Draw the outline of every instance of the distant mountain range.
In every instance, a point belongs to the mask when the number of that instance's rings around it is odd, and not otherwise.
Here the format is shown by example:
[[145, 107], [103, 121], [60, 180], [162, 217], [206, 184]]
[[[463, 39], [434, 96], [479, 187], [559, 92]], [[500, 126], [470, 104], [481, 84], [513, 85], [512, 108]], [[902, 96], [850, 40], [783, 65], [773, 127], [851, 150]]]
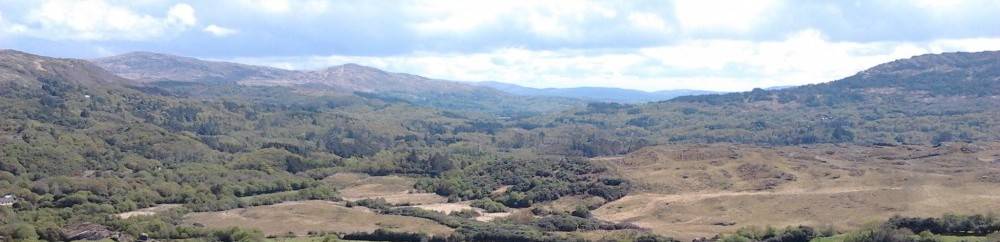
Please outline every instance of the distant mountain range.
[[301, 93], [319, 94], [328, 93], [359, 93], [365, 96], [403, 101], [425, 106], [472, 111], [480, 111], [508, 116], [559, 110], [585, 104], [582, 100], [541, 96], [525, 98], [497, 90], [493, 88], [463, 82], [433, 79], [411, 74], [389, 72], [374, 68], [355, 64], [345, 64], [317, 70], [291, 70], [226, 62], [201, 60], [195, 58], [148, 52], [133, 52], [124, 54], [90, 60], [95, 64], [117, 75], [143, 83], [154, 83], [174, 82], [208, 84], [237, 84], [253, 86], [281, 86], [297, 89]]
[[721, 92], [698, 90], [690, 90], [684, 89], [649, 92], [629, 89], [602, 87], [585, 87], [563, 88], [534, 88], [521, 86], [507, 83], [487, 81], [483, 82], [473, 83], [477, 85], [489, 87], [512, 94], [526, 96], [544, 96], [574, 98], [590, 101], [628, 103], [637, 103], [668, 100], [677, 97], [682, 96], [712, 94], [716, 94]]
[[636, 103], [667, 100], [680, 96], [692, 95], [715, 94], [720, 92], [697, 90], [671, 90], [651, 92], [618, 88], [594, 87], [559, 88], [533, 88], [499, 82], [462, 82], [433, 79], [415, 75], [389, 72], [370, 67], [353, 64], [340, 65], [318, 70], [298, 71], [226, 62], [200, 60], [195, 58], [148, 52], [132, 52], [115, 56], [93, 59], [92, 62], [109, 71], [123, 77], [143, 82], [173, 81], [207, 83], [236, 83], [250, 85], [276, 85], [281, 86], [318, 85], [341, 91], [407, 95], [418, 98], [427, 94], [448, 95], [476, 93], [480, 95], [504, 95], [495, 91], [521, 96], [568, 98], [591, 102], [603, 102]]
[[432, 79], [410, 74], [388, 72], [374, 68], [355, 64], [345, 64], [318, 70], [299, 71], [226, 62], [201, 60], [195, 58], [148, 52], [133, 52], [125, 54], [91, 60], [95, 64], [122, 77], [146, 82], [167, 81], [194, 82], [232, 82], [253, 85], [270, 85], [291, 86], [307, 84], [318, 84], [330, 87], [334, 90], [370, 92], [399, 92], [408, 93], [431, 92], [445, 93], [451, 92], [488, 91], [490, 90], [459, 82]]

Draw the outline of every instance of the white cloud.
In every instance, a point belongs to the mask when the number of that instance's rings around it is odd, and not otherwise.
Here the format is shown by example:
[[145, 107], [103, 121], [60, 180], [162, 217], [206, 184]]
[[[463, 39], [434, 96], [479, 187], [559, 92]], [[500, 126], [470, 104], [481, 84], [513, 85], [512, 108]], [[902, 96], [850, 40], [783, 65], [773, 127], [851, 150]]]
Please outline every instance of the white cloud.
[[485, 2], [463, 1], [432, 1], [420, 2], [414, 6], [411, 10], [415, 15], [421, 15], [426, 18], [414, 24], [413, 27], [420, 32], [430, 33], [453, 32], [466, 32], [471, 31], [483, 25], [497, 21], [501, 15], [507, 14], [526, 5], [520, 5], [515, 1], [489, 1]]
[[326, 12], [330, 5], [330, 1], [324, 0], [237, 0], [236, 3], [243, 6], [266, 13], [273, 14], [321, 14]]
[[468, 1], [454, 0], [456, 1], [423, 1], [407, 7], [407, 11], [418, 19], [410, 26], [418, 33], [427, 35], [458, 34], [476, 31], [490, 26], [507, 29], [522, 29], [529, 33], [543, 37], [566, 39], [581, 38], [587, 22], [594, 20], [610, 20], [618, 16], [617, 10], [590, 1]]
[[127, 7], [110, 4], [102, 0], [48, 0], [28, 12], [23, 23], [12, 23], [3, 30], [8, 33], [49, 39], [92, 40], [141, 40], [157, 38], [169, 33], [178, 32], [194, 25], [197, 20], [194, 13], [194, 9], [189, 5], [182, 3], [175, 4], [167, 11], [166, 16], [162, 18], [136, 13]]
[[235, 61], [299, 69], [314, 69], [345, 63], [358, 63], [388, 70], [422, 75], [434, 78], [470, 81], [501, 81], [536, 87], [606, 86], [651, 90], [676, 89], [703, 89], [725, 91], [741, 91], [759, 87], [809, 84], [830, 81], [846, 77], [881, 63], [926, 53], [949, 51], [976, 51], [1000, 49], [1000, 39], [945, 39], [927, 42], [832, 42], [817, 30], [807, 29], [792, 34], [780, 40], [759, 42], [721, 39], [689, 40], [665, 46], [623, 50], [530, 50], [518, 48], [505, 48], [483, 53], [468, 54], [423, 52], [406, 55], [385, 57], [343, 56], [288, 57], [282, 58], [242, 58]]
[[234, 29], [227, 28], [212, 24], [203, 28], [203, 31], [217, 37], [224, 37], [232, 35], [238, 33], [238, 31]]
[[969, 39], [949, 39], [934, 41], [929, 44], [929, 50], [936, 53], [941, 52], [972, 50], [1000, 50], [1000, 39], [996, 38], [971, 38]]
[[632, 25], [640, 29], [656, 31], [669, 31], [667, 24], [660, 16], [650, 13], [633, 13], [628, 15], [628, 19]]
[[261, 8], [268, 11], [281, 13], [286, 12], [290, 10], [290, 6], [289, 1], [285, 0], [259, 0], [255, 2], [257, 2]]
[[168, 10], [167, 15], [167, 21], [183, 25], [188, 26], [194, 25], [197, 21], [195, 14], [194, 8], [187, 4], [180, 3], [173, 6]]
[[767, 16], [763, 13], [772, 10], [781, 3], [777, 0], [742, 0], [738, 1], [720, 0], [676, 0], [674, 3], [674, 12], [678, 22], [686, 31], [701, 32], [724, 32], [728, 31], [737, 32], [747, 32], [753, 29], [757, 23]]
[[951, 10], [958, 7], [969, 3], [973, 1], [959, 0], [911, 0], [915, 7], [916, 6], [925, 9], [935, 11], [947, 10]]

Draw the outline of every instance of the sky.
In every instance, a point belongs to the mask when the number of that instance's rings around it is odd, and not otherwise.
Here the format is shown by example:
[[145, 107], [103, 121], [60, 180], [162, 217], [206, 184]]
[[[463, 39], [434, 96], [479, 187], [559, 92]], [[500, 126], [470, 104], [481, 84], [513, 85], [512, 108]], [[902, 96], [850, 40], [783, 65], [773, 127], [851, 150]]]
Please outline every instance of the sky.
[[56, 57], [91, 58], [120, 54], [132, 51], [148, 51], [293, 69], [317, 69], [338, 64], [353, 63], [440, 79], [464, 81], [498, 81], [533, 87], [572, 87], [587, 86], [616, 87], [642, 90], [695, 89], [722, 91], [741, 91], [759, 87], [798, 85], [830, 81], [846, 77], [880, 63], [927, 53], [1000, 50], [1000, 0], [870, 0], [858, 1], [784, 0], [567, 1], [477, 1], [467, 0], [425, 1], [255, 0], [0, 0], [0, 47]]

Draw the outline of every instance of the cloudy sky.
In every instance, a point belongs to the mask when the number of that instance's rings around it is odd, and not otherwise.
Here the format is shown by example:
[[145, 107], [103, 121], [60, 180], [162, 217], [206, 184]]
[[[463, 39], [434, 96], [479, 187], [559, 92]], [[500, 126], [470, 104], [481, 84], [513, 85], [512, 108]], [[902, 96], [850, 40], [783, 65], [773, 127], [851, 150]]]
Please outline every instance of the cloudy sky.
[[405, 1], [225, 0], [201, 1], [189, 0], [0, 0], [0, 47], [59, 57], [93, 58], [140, 50], [297, 69], [314, 69], [350, 62], [435, 78], [468, 81], [500, 81], [535, 87], [608, 86], [646, 90], [691, 89], [735, 91], [761, 87], [807, 84], [836, 80], [882, 62], [928, 53], [1000, 50], [1000, 0], [903, 0], [867, 1], [774, 0], [578, 1]]

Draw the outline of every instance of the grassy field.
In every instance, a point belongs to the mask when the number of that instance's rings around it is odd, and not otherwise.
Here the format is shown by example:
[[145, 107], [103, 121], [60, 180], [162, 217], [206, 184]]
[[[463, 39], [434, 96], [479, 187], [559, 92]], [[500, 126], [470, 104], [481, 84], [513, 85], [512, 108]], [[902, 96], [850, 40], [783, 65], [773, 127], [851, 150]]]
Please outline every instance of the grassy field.
[[938, 147], [921, 146], [873, 147], [824, 145], [793, 147], [761, 147], [719, 144], [709, 145], [676, 145], [648, 147], [622, 157], [605, 157], [593, 161], [605, 164], [619, 174], [633, 181], [637, 189], [626, 197], [601, 206], [592, 213], [598, 218], [613, 221], [634, 223], [660, 234], [686, 240], [698, 237], [710, 237], [722, 232], [732, 232], [743, 226], [769, 226], [780, 227], [801, 225], [820, 226], [829, 225], [839, 229], [849, 230], [873, 221], [881, 221], [894, 215], [930, 217], [938, 217], [945, 213], [974, 214], [1000, 211], [1000, 197], [993, 192], [1000, 188], [1000, 183], [981, 179], [1000, 172], [1000, 144], [987, 143], [983, 144], [951, 144]]
[[388, 203], [399, 204], [403, 203], [414, 204], [430, 204], [447, 202], [447, 198], [438, 195], [433, 193], [419, 193], [414, 190], [414, 183], [416, 182], [414, 178], [398, 176], [369, 176], [365, 174], [355, 173], [339, 173], [323, 180], [337, 188], [342, 197], [346, 200], [351, 201], [359, 200], [369, 198], [384, 198]]
[[289, 202], [272, 205], [230, 210], [217, 212], [192, 213], [186, 216], [184, 222], [188, 224], [200, 224], [207, 227], [216, 228], [238, 227], [259, 229], [266, 235], [274, 235], [281, 236], [291, 233], [302, 236], [311, 231], [318, 232], [338, 232], [342, 233], [361, 232], [371, 232], [379, 228], [397, 231], [414, 232], [443, 235], [451, 234], [452, 229], [426, 219], [392, 215], [381, 215], [361, 207], [348, 208], [336, 203], [324, 201], [304, 201], [300, 202]]

